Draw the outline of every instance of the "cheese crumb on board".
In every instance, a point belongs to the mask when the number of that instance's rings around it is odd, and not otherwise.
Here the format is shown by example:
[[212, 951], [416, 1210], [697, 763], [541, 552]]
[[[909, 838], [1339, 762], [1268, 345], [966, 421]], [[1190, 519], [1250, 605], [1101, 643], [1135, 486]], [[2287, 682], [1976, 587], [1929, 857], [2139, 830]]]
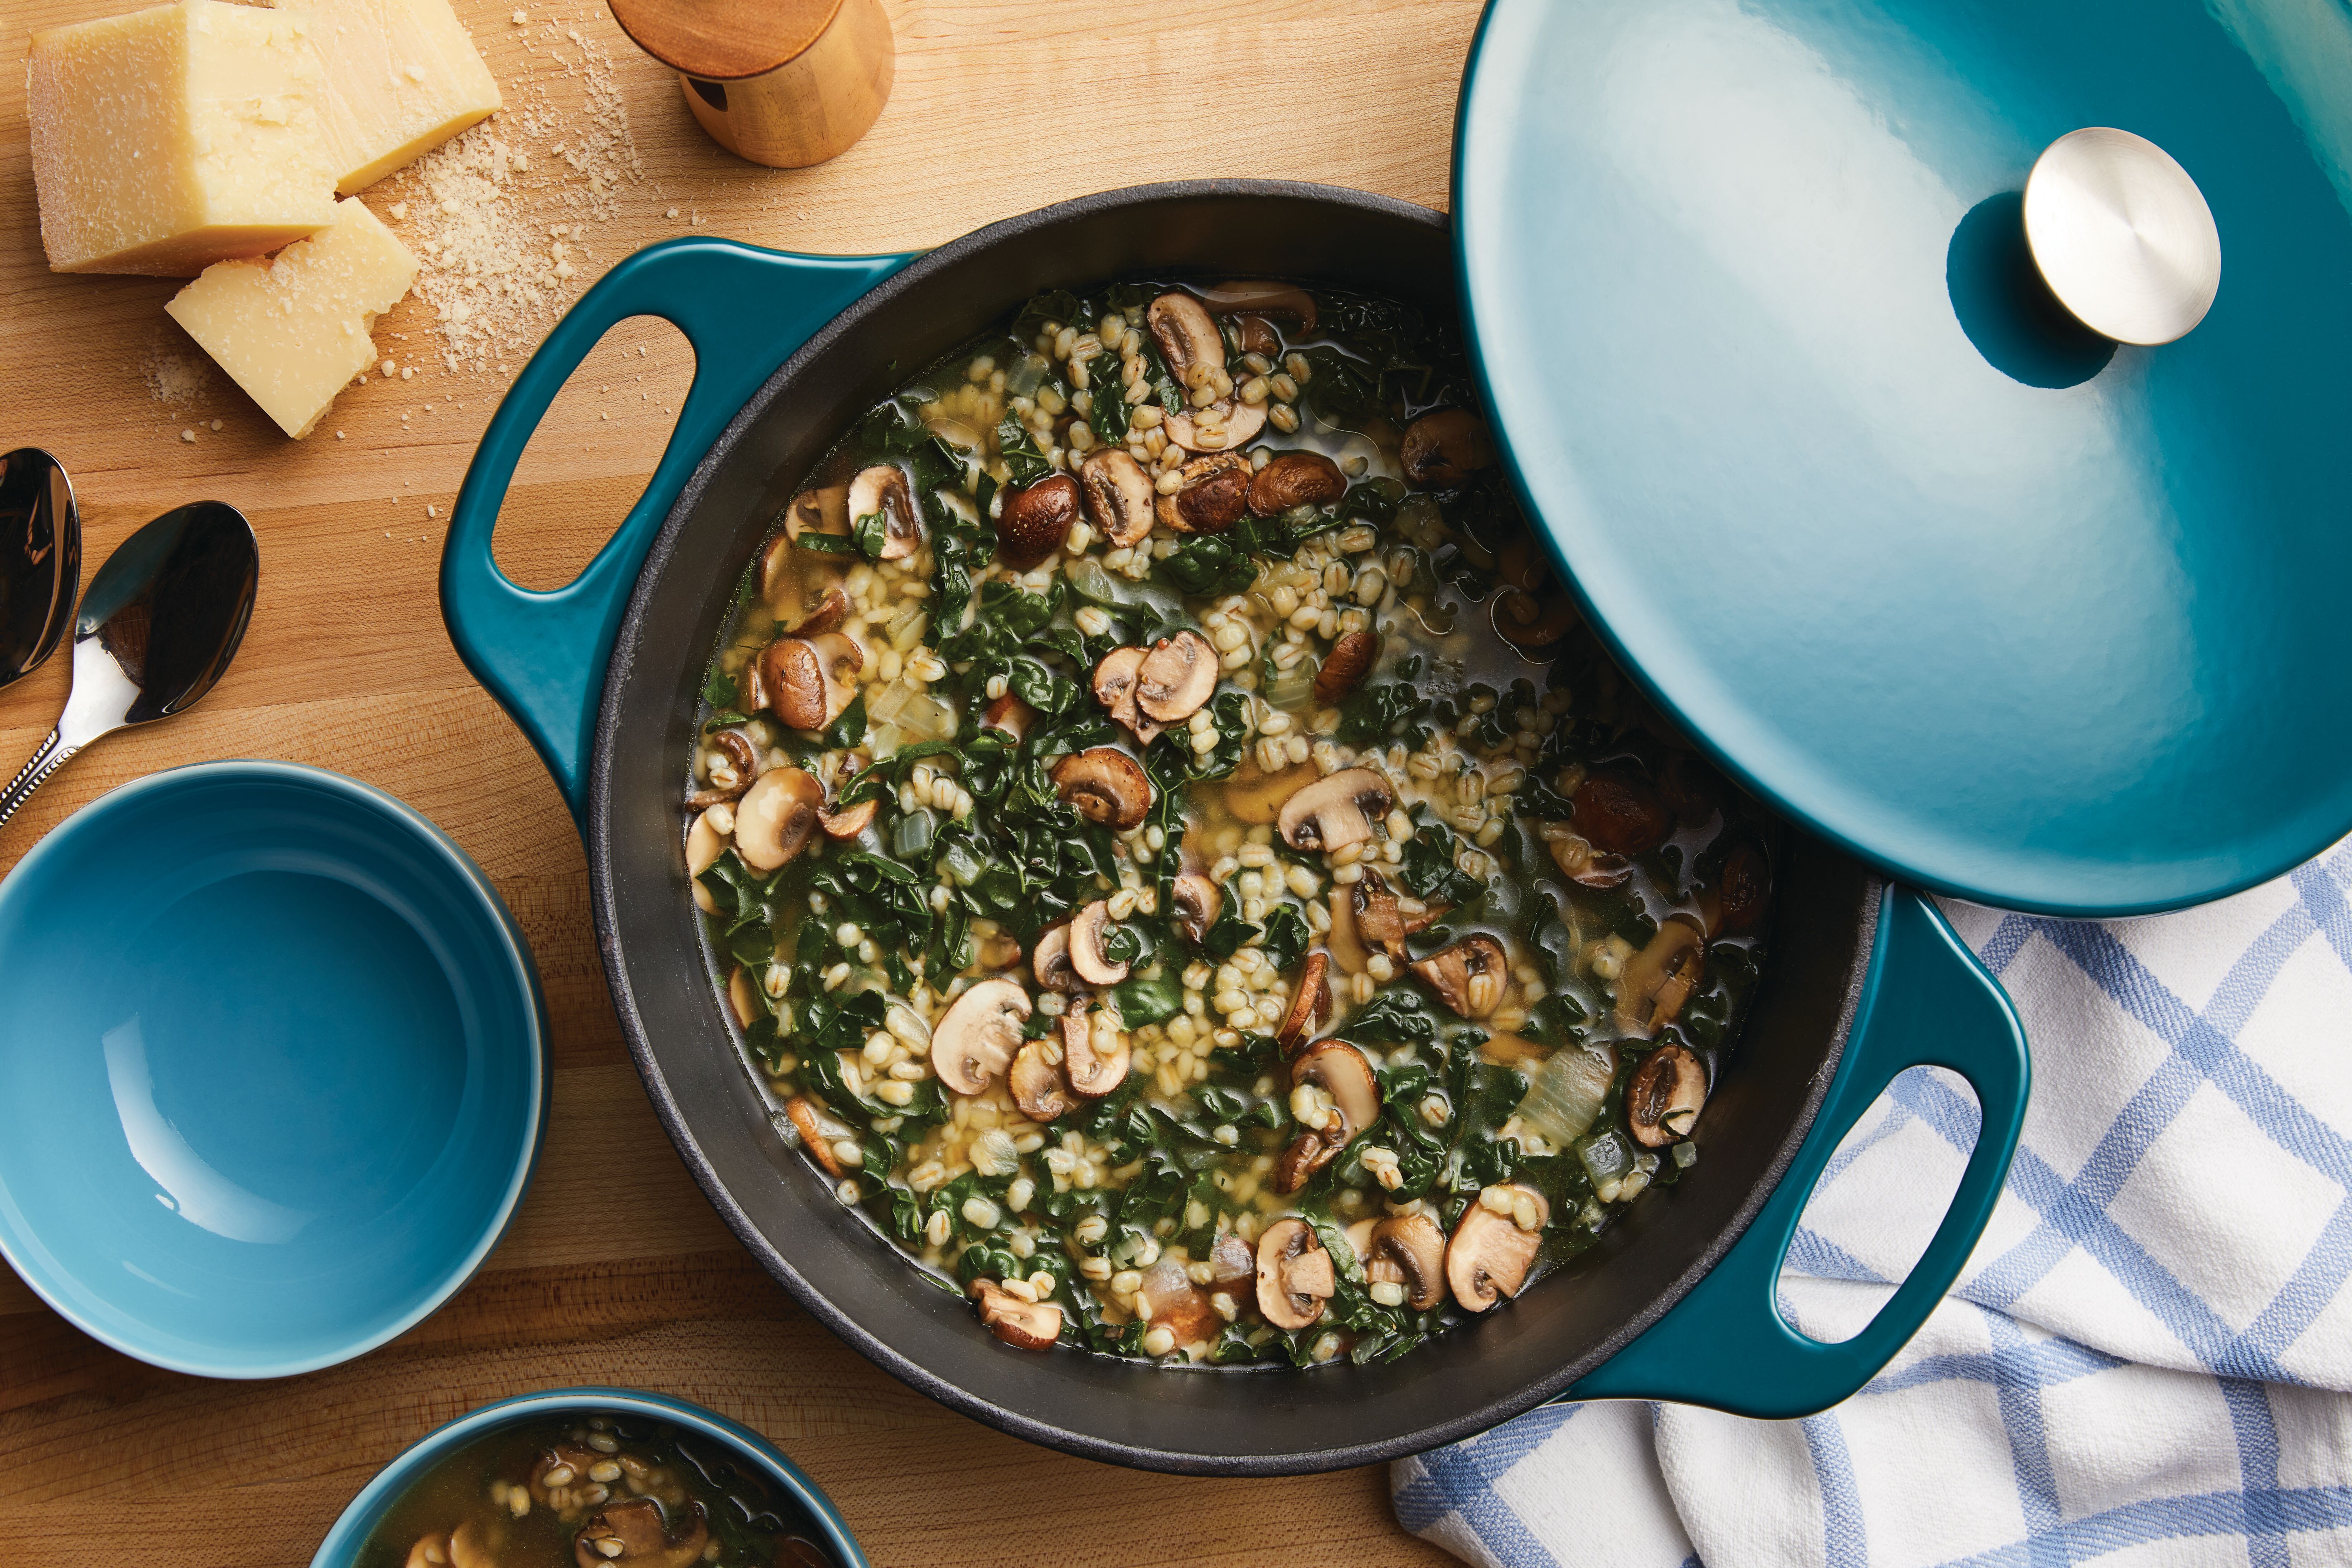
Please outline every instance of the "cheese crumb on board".
[[322, 135], [325, 77], [300, 16], [208, 0], [183, 1], [127, 15], [34, 33], [27, 61], [27, 113], [43, 242], [53, 270], [189, 276], [223, 258], [257, 255], [332, 223], [334, 174]]
[[274, 0], [278, 11], [301, 16], [323, 64], [330, 91], [323, 119], [324, 134], [341, 194], [352, 195], [407, 164], [503, 106], [498, 85], [446, 0]]
[[215, 264], [174, 297], [165, 309], [288, 435], [299, 439], [310, 433], [339, 391], [375, 358], [370, 331], [375, 318], [404, 296], [417, 274], [416, 258], [362, 203], [354, 197], [336, 205], [333, 225], [264, 261], [236, 260]]

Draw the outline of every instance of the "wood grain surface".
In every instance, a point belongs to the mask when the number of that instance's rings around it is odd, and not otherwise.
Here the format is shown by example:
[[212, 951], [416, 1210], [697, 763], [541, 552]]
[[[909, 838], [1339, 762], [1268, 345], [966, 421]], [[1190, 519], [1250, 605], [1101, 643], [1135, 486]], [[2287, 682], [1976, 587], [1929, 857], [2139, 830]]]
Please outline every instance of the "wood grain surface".
[[[175, 504], [212, 496], [245, 510], [263, 541], [261, 602], [236, 667], [200, 710], [167, 724], [108, 739], [69, 764], [0, 834], [0, 873], [72, 811], [120, 783], [174, 764], [232, 756], [294, 759], [371, 780], [430, 815], [485, 867], [537, 954], [554, 1026], [554, 1117], [540, 1173], [510, 1237], [454, 1302], [394, 1344], [341, 1368], [279, 1383], [215, 1384], [150, 1369], [85, 1339], [0, 1268], [0, 1561], [75, 1568], [268, 1568], [300, 1564], [366, 1478], [428, 1428], [492, 1398], [581, 1382], [645, 1386], [701, 1402], [766, 1432], [833, 1495], [877, 1563], [1363, 1563], [1450, 1562], [1393, 1524], [1381, 1469], [1279, 1482], [1169, 1479], [1098, 1466], [1025, 1446], [932, 1405], [867, 1364], [800, 1311], [733, 1243], [673, 1154], [626, 1060], [593, 943], [583, 854], [560, 798], [517, 731], [465, 672], [443, 634], [434, 581], [449, 500], [509, 374], [441, 371], [433, 311], [414, 297], [377, 323], [378, 351], [432, 368], [347, 390], [310, 440], [290, 443], [163, 315], [173, 280], [51, 275], [39, 246], [20, 69], [0, 69], [0, 446], [42, 445], [68, 462], [80, 496], [89, 569], [140, 523]], [[609, 217], [578, 219], [569, 298], [618, 258], [666, 236], [698, 231], [804, 251], [859, 253], [930, 246], [983, 223], [1086, 192], [1161, 179], [1223, 175], [1307, 178], [1444, 205], [1454, 97], [1476, 0], [1197, 0], [1188, 6], [1026, 0], [888, 0], [898, 51], [896, 93], [869, 137], [827, 166], [789, 173], [740, 163], [701, 137], [669, 72], [633, 49], [600, 4], [531, 0], [457, 0], [509, 100], [504, 133], [549, 151], [617, 101], [637, 177], [601, 194]], [[556, 585], [592, 555], [654, 467], [691, 366], [683, 341], [663, 322], [621, 327], [576, 375], [526, 457], [502, 521], [499, 558], [524, 583]], [[64, 658], [0, 694], [0, 775], [38, 743], [65, 698]], [[30, 29], [132, 9], [135, 0], [8, 0], [0, 50], [13, 59]]]

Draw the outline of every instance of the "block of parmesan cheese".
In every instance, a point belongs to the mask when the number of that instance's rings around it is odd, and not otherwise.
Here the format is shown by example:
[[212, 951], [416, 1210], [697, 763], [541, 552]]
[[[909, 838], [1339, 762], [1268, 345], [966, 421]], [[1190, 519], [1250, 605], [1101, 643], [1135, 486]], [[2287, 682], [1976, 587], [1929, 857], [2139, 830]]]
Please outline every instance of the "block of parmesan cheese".
[[348, 196], [392, 173], [502, 107], [498, 86], [446, 0], [275, 0], [280, 10], [303, 16], [325, 68], [331, 94], [324, 124], [340, 191]]
[[181, 3], [33, 34], [28, 58], [28, 119], [42, 237], [53, 270], [191, 276], [218, 259], [267, 252], [333, 221], [335, 174], [323, 137], [324, 73], [301, 16], [206, 0]]
[[356, 198], [337, 203], [332, 225], [264, 260], [230, 260], [213, 265], [169, 302], [167, 311], [289, 435], [298, 439], [309, 434], [337, 394], [375, 359], [370, 333], [375, 318], [404, 296], [416, 274], [417, 261], [397, 237]]

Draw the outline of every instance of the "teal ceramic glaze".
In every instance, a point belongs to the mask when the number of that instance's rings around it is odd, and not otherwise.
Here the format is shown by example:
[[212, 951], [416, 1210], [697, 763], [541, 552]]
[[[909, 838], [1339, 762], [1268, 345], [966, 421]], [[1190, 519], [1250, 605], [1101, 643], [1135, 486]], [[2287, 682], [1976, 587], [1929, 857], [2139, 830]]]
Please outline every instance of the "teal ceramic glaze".
[[[2352, 827], [2352, 662], [2341, 657], [2337, 602], [2352, 572], [2352, 10], [2265, 0], [1495, 0], [1473, 51], [1460, 106], [1454, 194], [1468, 330], [1502, 445], [1589, 613], [1649, 690], [1732, 771], [1795, 817], [1907, 879], [1995, 905], [2074, 916], [2144, 911], [2202, 901], [2284, 871]], [[2211, 313], [2182, 341], [2149, 350], [2093, 340], [2041, 291], [2017, 230], [2017, 197], [2036, 155], [2060, 134], [2098, 124], [2152, 139], [2197, 180], [2219, 226], [2223, 272]]]
[[543, 1005], [527, 945], [488, 881], [457, 847], [411, 808], [360, 782], [290, 763], [227, 761], [138, 779], [86, 805], [34, 847], [0, 884], [0, 1098], [9, 1131], [0, 1141], [0, 1253], [45, 1300], [87, 1332], [126, 1353], [176, 1371], [222, 1377], [280, 1376], [335, 1363], [384, 1342], [441, 1305], [489, 1254], [519, 1204], [541, 1144], [548, 1094]]
[[449, 1452], [505, 1427], [566, 1414], [637, 1416], [656, 1419], [721, 1447], [774, 1487], [786, 1522], [827, 1548], [837, 1568], [867, 1568], [868, 1562], [834, 1503], [819, 1487], [757, 1432], [700, 1406], [663, 1395], [617, 1388], [580, 1387], [547, 1391], [492, 1403], [440, 1426], [406, 1450], [370, 1481], [344, 1510], [312, 1559], [310, 1568], [357, 1568], [365, 1540], [401, 1496]]

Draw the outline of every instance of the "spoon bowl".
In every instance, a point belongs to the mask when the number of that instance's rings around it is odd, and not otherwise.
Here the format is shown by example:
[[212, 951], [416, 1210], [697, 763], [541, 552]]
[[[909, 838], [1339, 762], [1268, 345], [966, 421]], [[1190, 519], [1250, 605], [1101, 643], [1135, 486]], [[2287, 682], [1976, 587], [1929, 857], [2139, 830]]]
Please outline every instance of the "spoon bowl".
[[251, 526], [237, 510], [218, 501], [202, 501], [173, 510], [140, 529], [96, 573], [73, 624], [73, 686], [59, 723], [0, 796], [0, 825], [72, 755], [108, 732], [173, 716], [203, 699], [226, 672], [248, 626], [257, 590], [258, 548]]
[[0, 456], [0, 689], [37, 668], [56, 649], [70, 622], [79, 585], [80, 538], [78, 508], [64, 465], [44, 449], [25, 447]]

